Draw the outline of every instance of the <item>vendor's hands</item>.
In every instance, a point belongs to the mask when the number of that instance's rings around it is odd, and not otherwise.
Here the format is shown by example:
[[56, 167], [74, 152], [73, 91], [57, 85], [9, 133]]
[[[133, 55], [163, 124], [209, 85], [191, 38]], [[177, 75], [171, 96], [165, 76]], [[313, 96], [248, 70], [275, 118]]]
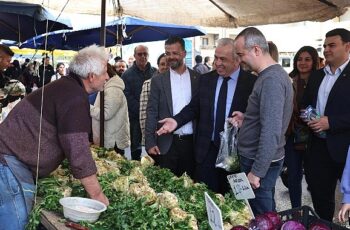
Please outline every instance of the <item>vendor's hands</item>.
[[231, 124], [238, 127], [239, 128], [241, 127], [244, 119], [244, 114], [242, 112], [238, 111], [234, 111], [232, 114], [232, 117], [231, 117], [227, 119]]
[[159, 121], [159, 123], [163, 123], [163, 126], [158, 130], [156, 132], [158, 136], [165, 134], [167, 134], [173, 132], [177, 127], [177, 123], [175, 119], [171, 118], [166, 118], [164, 119]]
[[147, 152], [148, 152], [149, 155], [160, 155], [160, 151], [158, 147], [159, 146], [154, 146], [150, 148], [149, 148]]
[[329, 129], [328, 117], [326, 116], [322, 116], [324, 117], [310, 121], [307, 123], [310, 128], [316, 133], [318, 133]]
[[103, 203], [108, 206], [109, 205], [109, 201], [108, 199], [103, 192], [101, 187], [97, 179], [96, 173], [91, 175], [80, 179], [80, 180], [86, 191], [89, 195], [91, 199], [97, 200]]
[[340, 222], [344, 222], [348, 220], [349, 220], [349, 214], [350, 208], [350, 204], [343, 204], [339, 212], [338, 217], [338, 218]]
[[256, 176], [251, 172], [249, 172], [247, 176], [248, 180], [251, 185], [253, 189], [256, 189], [260, 187], [260, 178]]
[[102, 191], [96, 195], [93, 195], [89, 197], [92, 199], [97, 200], [103, 203], [107, 206], [109, 205], [109, 201], [108, 199]]

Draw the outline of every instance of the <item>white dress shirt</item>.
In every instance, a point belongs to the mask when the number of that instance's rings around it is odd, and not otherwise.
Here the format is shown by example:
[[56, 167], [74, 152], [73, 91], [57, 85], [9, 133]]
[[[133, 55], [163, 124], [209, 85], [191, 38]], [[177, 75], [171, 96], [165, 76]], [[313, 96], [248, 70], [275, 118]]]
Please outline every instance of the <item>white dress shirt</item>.
[[328, 97], [333, 86], [340, 75], [349, 62], [349, 58], [346, 62], [337, 68], [334, 74], [332, 72], [329, 65], [327, 65], [324, 69], [325, 75], [323, 79], [319, 88], [318, 93], [316, 108], [320, 116], [324, 116], [325, 108], [327, 103]]
[[[173, 112], [173, 116], [177, 114], [191, 101], [192, 95], [191, 83], [190, 74], [187, 68], [186, 67], [186, 71], [182, 74], [179, 74], [175, 71], [171, 69], [170, 70], [171, 89], [172, 99]], [[192, 121], [190, 121], [175, 131], [174, 133], [180, 135], [184, 135], [193, 134], [193, 130]]]

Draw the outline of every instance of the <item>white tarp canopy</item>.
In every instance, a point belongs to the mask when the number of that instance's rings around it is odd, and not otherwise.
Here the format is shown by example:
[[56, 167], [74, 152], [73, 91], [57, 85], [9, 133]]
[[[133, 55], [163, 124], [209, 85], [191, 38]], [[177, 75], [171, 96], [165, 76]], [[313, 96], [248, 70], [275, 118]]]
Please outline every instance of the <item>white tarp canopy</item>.
[[[171, 1], [167, 0], [106, 0], [107, 5], [106, 9], [107, 15], [112, 16], [125, 15], [136, 16], [145, 19], [159, 22], [189, 25], [194, 25], [214, 27], [231, 27], [257, 25], [280, 23], [288, 23], [300, 21], [325, 21], [341, 15], [350, 7], [350, 0], [175, 0]], [[42, 3], [47, 7], [61, 11], [67, 2], [63, 12], [67, 13], [77, 13], [100, 14], [101, 10], [101, 0], [21, 0], [21, 2]]]

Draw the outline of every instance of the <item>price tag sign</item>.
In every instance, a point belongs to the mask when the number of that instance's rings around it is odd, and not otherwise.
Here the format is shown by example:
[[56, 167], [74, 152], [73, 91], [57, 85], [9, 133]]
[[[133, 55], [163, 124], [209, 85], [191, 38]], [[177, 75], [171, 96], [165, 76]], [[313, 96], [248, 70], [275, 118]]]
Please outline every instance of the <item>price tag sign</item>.
[[205, 192], [205, 198], [206, 206], [208, 217], [209, 224], [212, 229], [215, 230], [223, 230], [223, 224], [221, 211], [217, 205], [214, 202], [209, 195]]
[[251, 199], [255, 198], [255, 195], [252, 189], [247, 177], [245, 173], [239, 173], [235, 174], [232, 174], [227, 176], [228, 179], [231, 187], [235, 196], [237, 200], [247, 199]]

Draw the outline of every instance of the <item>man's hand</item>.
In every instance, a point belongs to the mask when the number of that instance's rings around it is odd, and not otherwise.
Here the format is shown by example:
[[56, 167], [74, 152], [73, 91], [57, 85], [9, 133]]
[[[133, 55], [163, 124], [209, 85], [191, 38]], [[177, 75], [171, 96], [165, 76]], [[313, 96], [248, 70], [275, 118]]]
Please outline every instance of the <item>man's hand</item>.
[[107, 206], [109, 205], [109, 201], [108, 199], [102, 191], [101, 189], [101, 192], [98, 194], [94, 196], [90, 196], [91, 199], [97, 200], [103, 203]]
[[256, 189], [260, 187], [260, 178], [256, 176], [251, 172], [249, 172], [247, 176], [248, 180], [250, 183], [253, 189]]
[[349, 220], [349, 216], [350, 204], [346, 203], [344, 204], [343, 204], [339, 212], [338, 217], [338, 218], [340, 222], [344, 222], [348, 220]]
[[307, 123], [310, 128], [316, 133], [318, 133], [322, 131], [328, 130], [329, 128], [328, 117], [326, 116], [324, 116], [319, 119], [317, 119], [310, 121]]
[[239, 128], [241, 127], [244, 119], [244, 115], [243, 113], [238, 111], [235, 111], [232, 113], [232, 117], [227, 119], [231, 124], [238, 127]]
[[171, 118], [166, 118], [164, 119], [159, 121], [159, 123], [163, 123], [163, 126], [158, 130], [156, 132], [158, 136], [165, 134], [167, 134], [173, 132], [177, 127], [177, 123], [175, 119]]
[[108, 206], [109, 205], [109, 201], [108, 199], [103, 192], [101, 187], [97, 179], [97, 178], [96, 174], [94, 174], [81, 179], [80, 180], [85, 189], [89, 195], [91, 199], [94, 199], [99, 201], [103, 203]]
[[147, 152], [148, 152], [149, 155], [160, 155], [160, 151], [158, 147], [159, 146], [154, 146], [150, 148], [149, 148]]

